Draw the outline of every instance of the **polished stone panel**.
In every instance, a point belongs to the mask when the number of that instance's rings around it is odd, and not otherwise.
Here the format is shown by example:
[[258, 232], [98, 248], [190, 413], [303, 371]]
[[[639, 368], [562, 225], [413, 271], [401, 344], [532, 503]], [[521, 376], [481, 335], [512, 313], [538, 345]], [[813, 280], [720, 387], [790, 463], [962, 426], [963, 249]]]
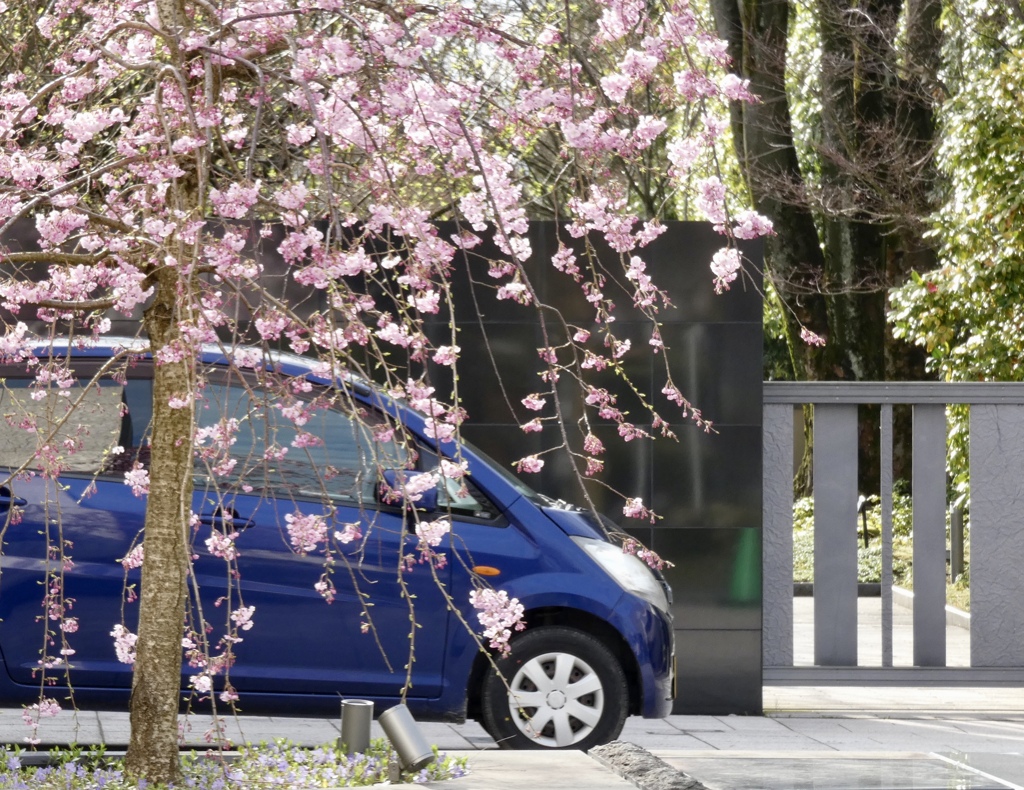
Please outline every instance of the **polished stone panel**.
[[730, 630], [752, 630], [761, 628], [761, 535], [759, 529], [665, 529], [656, 526], [653, 531], [653, 547], [661, 556], [673, 558], [674, 566], [665, 570], [665, 575], [673, 590], [675, 625], [677, 629]]
[[762, 511], [761, 492], [761, 429], [759, 424], [721, 426], [708, 435], [691, 425], [672, 425], [680, 441], [658, 441], [651, 446], [652, 456], [651, 500], [654, 510], [664, 517], [661, 524], [672, 527], [727, 528], [761, 526]]
[[[607, 290], [616, 303], [617, 321], [609, 326], [594, 323], [594, 307], [581, 298], [579, 286], [548, 263], [560, 243], [582, 252], [581, 243], [553, 223], [533, 223], [530, 236], [534, 257], [527, 263], [529, 280], [541, 302], [559, 310], [572, 329], [587, 328], [597, 340], [609, 327], [617, 339], [630, 341], [634, 351], [620, 360], [622, 370], [670, 424], [676, 440], [622, 442], [615, 423], [597, 418], [593, 408], [585, 407], [569, 375], [559, 381], [560, 407], [571, 438], [579, 446], [581, 417], [604, 445], [602, 484], [586, 484], [589, 498], [595, 507], [676, 565], [665, 573], [674, 591], [674, 614], [679, 640], [680, 710], [696, 713], [759, 713], [761, 709], [761, 414], [762, 339], [760, 291], [753, 282], [737, 282], [730, 291], [716, 296], [708, 263], [724, 239], [705, 223], [670, 223], [668, 231], [641, 252], [656, 283], [672, 295], [673, 305], [658, 313], [667, 353], [654, 357], [647, 352], [651, 328], [640, 319], [627, 294]], [[550, 423], [539, 433], [524, 434], [517, 425], [536, 415], [522, 408], [521, 397], [544, 388], [536, 374], [543, 369], [536, 351], [547, 331], [550, 344], [560, 342], [566, 331], [547, 315], [542, 328], [535, 311], [495, 298], [494, 283], [476, 253], [489, 254], [486, 245], [468, 256], [455, 277], [459, 344], [462, 349], [459, 394], [470, 416], [463, 434], [505, 466], [523, 456], [562, 444], [561, 434]], [[523, 478], [543, 493], [583, 504], [580, 484], [565, 452], [546, 453], [543, 471]], [[655, 434], [647, 406], [611, 369], [586, 371], [588, 384], [608, 389], [638, 428]], [[715, 426], [707, 433], [686, 420], [662, 392], [667, 362], [675, 385]], [[622, 520], [622, 496], [640, 497], [661, 517], [653, 524]], [[450, 343], [451, 326], [443, 313], [427, 331], [434, 343]], [[450, 373], [435, 369], [439, 394], [450, 389]], [[595, 252], [611, 269], [619, 265], [610, 249]], [[759, 261], [760, 245], [743, 245], [746, 255]]]
[[762, 715], [761, 649], [761, 630], [677, 629], [675, 633], [678, 674], [678, 691], [673, 713], [712, 715], [737, 714], [756, 716]]
[[[749, 395], [761, 389], [762, 371], [762, 327], [756, 322], [667, 324], [661, 331], [673, 368], [674, 381], [687, 399], [715, 426], [746, 424], [759, 424], [761, 420], [761, 403]], [[662, 388], [657, 367], [655, 373], [658, 392]]]

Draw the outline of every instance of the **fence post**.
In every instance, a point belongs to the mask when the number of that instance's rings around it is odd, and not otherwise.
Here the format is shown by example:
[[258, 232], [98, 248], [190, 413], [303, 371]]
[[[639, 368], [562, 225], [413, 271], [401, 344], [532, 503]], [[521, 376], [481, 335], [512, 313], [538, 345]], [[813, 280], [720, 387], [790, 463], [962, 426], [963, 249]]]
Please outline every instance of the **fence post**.
[[950, 523], [950, 581], [954, 582], [963, 574], [964, 568], [964, 516], [962, 508], [955, 507], [951, 510]]

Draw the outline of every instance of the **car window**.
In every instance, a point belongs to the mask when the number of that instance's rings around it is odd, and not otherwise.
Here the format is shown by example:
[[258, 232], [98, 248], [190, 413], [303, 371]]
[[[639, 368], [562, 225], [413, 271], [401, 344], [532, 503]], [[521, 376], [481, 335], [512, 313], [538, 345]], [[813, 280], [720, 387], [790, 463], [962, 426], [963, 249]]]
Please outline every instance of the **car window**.
[[29, 379], [5, 379], [0, 390], [0, 467], [18, 468], [30, 460], [30, 469], [52, 464], [65, 473], [100, 474], [122, 450], [126, 429], [123, 387], [109, 379], [86, 386], [77, 383], [65, 388], [35, 389]]
[[439, 457], [425, 447], [420, 449], [420, 469], [435, 473], [438, 478], [437, 491], [439, 509], [448, 511], [457, 516], [490, 521], [500, 518], [500, 512], [483, 491], [467, 476], [459, 478], [447, 477], [441, 473]]
[[[250, 391], [241, 384], [214, 381], [207, 385], [196, 413], [201, 438], [195, 464], [198, 484], [234, 484], [279, 494], [367, 503], [373, 503], [380, 468], [412, 468], [415, 463], [415, 455], [393, 438], [383, 441], [373, 430], [382, 426], [383, 417], [369, 410], [353, 419], [326, 400], [325, 392], [315, 393], [308, 398], [283, 401]], [[223, 435], [229, 435], [230, 446], [225, 449]]]

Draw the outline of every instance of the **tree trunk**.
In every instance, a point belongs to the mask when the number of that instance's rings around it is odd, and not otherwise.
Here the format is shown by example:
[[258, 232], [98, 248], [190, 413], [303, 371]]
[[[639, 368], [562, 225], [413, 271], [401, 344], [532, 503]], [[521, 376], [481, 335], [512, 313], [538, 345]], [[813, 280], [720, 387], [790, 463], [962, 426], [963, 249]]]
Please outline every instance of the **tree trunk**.
[[760, 102], [752, 104], [732, 102], [731, 122], [739, 164], [756, 209], [773, 220], [776, 235], [765, 240], [765, 267], [783, 305], [794, 379], [817, 379], [824, 366], [822, 348], [804, 343], [800, 337], [803, 326], [825, 337], [828, 333], [826, 306], [817, 283], [825, 264], [811, 207], [795, 197], [802, 191], [803, 180], [796, 154], [785, 77], [790, 0], [710, 0], [718, 32], [728, 45], [729, 53]]
[[[145, 558], [142, 569], [138, 632], [130, 708], [131, 737], [126, 758], [126, 771], [132, 777], [160, 783], [177, 782], [180, 778], [177, 717], [181, 690], [182, 652], [181, 644], [188, 592], [188, 535], [192, 498], [192, 442], [194, 415], [195, 368], [192, 358], [155, 365], [153, 391], [153, 430], [150, 469], [150, 482], [144, 534]], [[144, 323], [154, 355], [179, 337], [177, 304], [180, 282], [175, 269], [167, 268], [160, 273], [154, 302], [145, 311]], [[188, 399], [187, 408], [171, 408], [168, 401], [175, 396]]]

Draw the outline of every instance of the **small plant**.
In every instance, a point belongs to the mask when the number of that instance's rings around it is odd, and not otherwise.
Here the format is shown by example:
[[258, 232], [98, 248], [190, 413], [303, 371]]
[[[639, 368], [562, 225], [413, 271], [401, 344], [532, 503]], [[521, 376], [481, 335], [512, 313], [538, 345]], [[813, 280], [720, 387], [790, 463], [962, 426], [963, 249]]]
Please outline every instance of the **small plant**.
[[[188, 752], [182, 756], [184, 785], [195, 790], [230, 790], [258, 785], [278, 788], [367, 786], [394, 781], [388, 767], [397, 763], [397, 757], [386, 740], [376, 738], [365, 753], [345, 755], [332, 745], [306, 749], [284, 740], [241, 747], [237, 753], [215, 752]], [[4, 750], [0, 768], [0, 790], [133, 790], [144, 787], [153, 790], [158, 786], [130, 782], [125, 775], [121, 758], [106, 754], [101, 747], [88, 749], [73, 746], [50, 750], [42, 766], [17, 748]], [[399, 782], [418, 784], [460, 778], [468, 773], [467, 758], [447, 756], [434, 747], [434, 762], [418, 772], [401, 771]]]
[[[913, 589], [913, 520], [912, 499], [897, 485], [893, 498], [892, 527], [892, 560], [893, 582], [896, 586]], [[865, 547], [863, 541], [863, 517], [858, 514], [856, 526], [851, 524], [851, 530], [856, 527], [858, 543], [858, 583], [880, 583], [882, 576], [881, 505], [879, 497], [874, 495], [867, 498], [865, 513], [869, 543]], [[794, 531], [793, 546], [794, 563], [793, 574], [794, 582], [814, 582], [814, 507], [813, 496], [796, 499], [793, 506]], [[955, 583], [947, 585], [947, 603], [969, 611], [969, 544], [964, 573]]]

